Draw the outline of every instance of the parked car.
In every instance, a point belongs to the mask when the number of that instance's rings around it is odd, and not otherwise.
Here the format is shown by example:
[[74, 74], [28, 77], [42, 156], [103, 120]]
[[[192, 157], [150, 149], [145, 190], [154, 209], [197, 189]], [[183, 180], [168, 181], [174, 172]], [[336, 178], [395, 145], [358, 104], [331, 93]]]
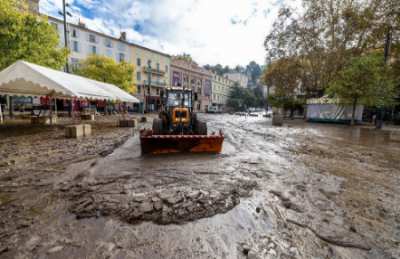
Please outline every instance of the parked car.
[[269, 111], [264, 111], [263, 113], [263, 117], [269, 118], [272, 117], [272, 110], [267, 110]]

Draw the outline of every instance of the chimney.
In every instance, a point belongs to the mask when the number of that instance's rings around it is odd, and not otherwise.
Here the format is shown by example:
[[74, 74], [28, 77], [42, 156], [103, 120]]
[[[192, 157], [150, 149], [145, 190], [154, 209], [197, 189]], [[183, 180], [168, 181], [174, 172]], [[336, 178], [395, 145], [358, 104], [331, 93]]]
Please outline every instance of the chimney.
[[120, 36], [120, 40], [126, 41], [126, 32], [121, 32]]
[[86, 26], [84, 22], [82, 21], [80, 20], [82, 19], [79, 19], [78, 24], [78, 26], [82, 28], [86, 28]]

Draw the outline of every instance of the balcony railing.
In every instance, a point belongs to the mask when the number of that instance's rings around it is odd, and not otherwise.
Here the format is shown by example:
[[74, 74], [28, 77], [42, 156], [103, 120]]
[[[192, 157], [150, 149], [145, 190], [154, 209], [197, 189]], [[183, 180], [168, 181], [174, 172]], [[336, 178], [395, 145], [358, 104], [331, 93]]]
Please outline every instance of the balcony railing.
[[[151, 86], [161, 87], [165, 87], [166, 86], [166, 82], [164, 81], [153, 81], [152, 79], [151, 84]], [[145, 86], [148, 86], [149, 84], [147, 80], [144, 80], [143, 82]]]
[[144, 67], [143, 70], [146, 73], [150, 73], [151, 71], [151, 74], [157, 75], [161, 75], [161, 76], [165, 75], [166, 72], [158, 69], [153, 69], [155, 68], [149, 69], [148, 67]]

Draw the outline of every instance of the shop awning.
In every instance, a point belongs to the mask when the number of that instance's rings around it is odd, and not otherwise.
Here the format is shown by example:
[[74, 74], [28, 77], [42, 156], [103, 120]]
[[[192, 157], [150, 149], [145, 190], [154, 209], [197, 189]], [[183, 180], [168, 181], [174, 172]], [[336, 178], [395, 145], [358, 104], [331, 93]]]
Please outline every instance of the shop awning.
[[0, 94], [19, 95], [28, 95], [62, 97], [70, 98], [72, 97], [93, 99], [94, 100], [105, 100], [126, 102], [133, 103], [139, 103], [138, 99], [114, 85], [93, 80], [83, 77], [51, 69], [24, 61], [17, 61], [17, 62], [0, 72]]

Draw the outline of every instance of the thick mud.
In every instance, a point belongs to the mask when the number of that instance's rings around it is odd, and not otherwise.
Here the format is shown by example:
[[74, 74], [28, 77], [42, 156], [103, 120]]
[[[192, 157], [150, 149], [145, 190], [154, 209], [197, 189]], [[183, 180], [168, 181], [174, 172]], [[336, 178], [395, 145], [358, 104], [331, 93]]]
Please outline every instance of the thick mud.
[[[272, 127], [269, 119], [226, 115], [201, 116], [208, 121], [210, 130], [223, 129], [226, 137], [222, 155], [195, 155], [141, 156], [138, 135], [123, 129], [99, 128], [92, 139], [73, 142], [62, 139], [56, 129], [50, 134], [41, 132], [28, 135], [7, 136], [0, 141], [2, 154], [14, 154], [0, 161], [4, 165], [0, 170], [0, 257], [9, 258], [400, 258], [400, 143], [393, 133], [356, 127], [309, 124], [301, 122], [289, 122], [283, 127]], [[19, 153], [28, 154], [26, 159], [16, 161]], [[32, 161], [29, 152], [34, 152], [39, 162]], [[110, 152], [130, 136], [124, 145]]]

